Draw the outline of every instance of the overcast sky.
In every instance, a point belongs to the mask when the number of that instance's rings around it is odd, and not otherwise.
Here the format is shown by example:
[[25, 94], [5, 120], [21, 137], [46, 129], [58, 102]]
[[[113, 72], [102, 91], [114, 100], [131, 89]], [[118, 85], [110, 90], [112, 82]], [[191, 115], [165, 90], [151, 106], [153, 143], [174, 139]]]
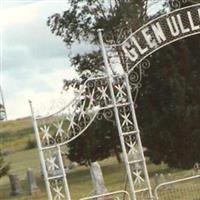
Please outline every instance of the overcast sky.
[[4, 93], [8, 117], [10, 119], [23, 117], [29, 115], [30, 111], [28, 103], [28, 99], [31, 99], [36, 107], [42, 105], [43, 103], [59, 97], [62, 87], [62, 79], [69, 77], [74, 77], [75, 73], [71, 70], [68, 57], [67, 56], [69, 52], [60, 38], [53, 35], [50, 31], [46, 24], [47, 17], [57, 12], [61, 12], [67, 9], [67, 5], [66, 1], [25, 1], [13, 1], [5, 0], [0, 13], [1, 24], [0, 22], [0, 29], [2, 33], [2, 44], [3, 50], [2, 55], [1, 78], [1, 83]]
[[[1, 44], [2, 55], [1, 58], [1, 84], [4, 93], [8, 117], [10, 119], [19, 118], [30, 115], [30, 111], [28, 103], [28, 99], [32, 100], [35, 107], [39, 109], [42, 105], [52, 101], [52, 99], [63, 97], [61, 93], [64, 78], [71, 78], [77, 76], [70, 66], [69, 60], [67, 56], [69, 52], [60, 38], [52, 34], [49, 28], [46, 24], [47, 18], [56, 12], [60, 13], [68, 8], [67, 0], [36, 0], [32, 1], [26, 0], [1, 0], [0, 25], [0, 29], [2, 37]], [[92, 48], [83, 44], [81, 45], [77, 45], [72, 49], [73, 53], [82, 52], [86, 49], [90, 49]]]

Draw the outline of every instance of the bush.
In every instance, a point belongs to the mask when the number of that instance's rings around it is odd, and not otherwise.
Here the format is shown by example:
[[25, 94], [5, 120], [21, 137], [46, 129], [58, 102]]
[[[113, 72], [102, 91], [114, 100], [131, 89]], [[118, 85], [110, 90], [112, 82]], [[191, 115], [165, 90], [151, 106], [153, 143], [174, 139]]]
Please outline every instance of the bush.
[[30, 138], [27, 142], [25, 149], [27, 150], [31, 149], [36, 148], [37, 145], [35, 140], [31, 139]]
[[9, 164], [4, 162], [2, 151], [0, 149], [0, 178], [8, 174], [9, 168], [10, 170], [10, 165]]

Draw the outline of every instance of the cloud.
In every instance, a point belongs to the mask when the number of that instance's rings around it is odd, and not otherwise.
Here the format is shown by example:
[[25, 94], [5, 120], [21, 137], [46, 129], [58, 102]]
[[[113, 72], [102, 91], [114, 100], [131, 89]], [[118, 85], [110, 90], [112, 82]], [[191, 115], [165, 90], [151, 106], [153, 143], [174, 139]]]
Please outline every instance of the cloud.
[[[76, 72], [70, 67], [70, 62], [68, 54], [74, 55], [78, 53], [84, 53], [92, 51], [95, 47], [85, 42], [75, 43], [71, 49], [67, 49], [60, 37], [57, 37], [51, 33], [49, 28], [46, 23], [48, 17], [57, 12], [61, 13], [63, 11], [68, 9], [69, 5], [65, 0], [55, 1], [43, 0], [45, 1], [32, 1], [28, 4], [23, 5], [19, 4], [12, 6], [11, 1], [5, 5], [5, 9], [1, 13], [1, 22], [0, 26], [3, 30], [3, 62], [2, 77], [3, 87], [8, 115], [8, 119], [18, 118], [30, 115], [30, 110], [27, 101], [28, 99], [32, 99], [36, 107], [42, 104], [46, 105], [53, 98], [59, 97], [63, 84], [63, 79], [70, 79], [77, 76]], [[66, 103], [72, 94], [68, 94], [68, 98], [66, 95]]]
[[47, 17], [56, 12], [61, 12], [66, 9], [67, 5], [65, 1], [54, 3], [49, 3], [49, 1], [43, 1], [43, 2], [14, 7], [8, 9], [6, 8], [1, 14], [1, 18], [3, 15], [4, 23], [0, 25], [3, 29], [3, 60], [2, 79], [8, 115], [9, 119], [17, 118], [29, 115], [30, 111], [27, 102], [31, 97], [37, 106], [42, 103], [47, 104], [48, 101], [56, 96], [58, 97], [61, 91], [63, 84], [63, 78], [71, 78], [77, 75], [75, 71], [69, 67], [70, 65], [66, 47], [59, 37], [54, 36], [50, 31], [46, 24]]
[[[5, 96], [7, 100], [6, 102], [6, 106], [9, 119], [13, 119], [21, 117], [30, 116], [30, 109], [28, 104], [28, 100], [32, 101], [36, 110], [37, 114], [42, 114], [47, 113], [47, 110], [52, 113], [58, 110], [63, 106], [67, 104], [73, 97], [72, 93], [71, 92], [67, 93], [62, 91], [62, 83], [61, 79], [63, 79], [67, 76], [72, 77], [76, 77], [77, 75], [75, 71], [71, 68], [67, 68], [69, 69], [62, 70], [58, 70], [55, 72], [53, 72], [46, 74], [46, 76], [41, 75], [36, 78], [40, 81], [40, 84], [37, 84], [35, 88], [33, 88], [29, 86], [24, 87], [23, 90], [14, 91], [13, 94], [10, 90], [8, 94], [8, 89], [5, 90]], [[10, 86], [5, 87], [12, 88], [12, 82], [15, 89], [14, 90], [19, 87], [15, 87], [16, 83], [13, 82], [16, 81], [11, 77], [7, 77], [8, 80], [11, 81]], [[55, 108], [51, 110], [47, 108], [51, 108], [52, 104], [56, 104], [58, 105], [61, 101], [62, 99], [62, 103], [60, 106], [54, 107]], [[46, 88], [42, 88], [44, 87], [48, 87], [48, 89]]]
[[26, 9], [23, 7], [19, 7], [16, 9], [15, 7], [7, 9], [2, 9], [0, 13], [0, 24], [1, 30], [5, 31], [8, 27], [15, 25], [16, 26], [23, 24], [24, 25], [29, 23], [33, 21], [37, 18], [37, 11], [36, 7], [26, 6], [27, 9]]

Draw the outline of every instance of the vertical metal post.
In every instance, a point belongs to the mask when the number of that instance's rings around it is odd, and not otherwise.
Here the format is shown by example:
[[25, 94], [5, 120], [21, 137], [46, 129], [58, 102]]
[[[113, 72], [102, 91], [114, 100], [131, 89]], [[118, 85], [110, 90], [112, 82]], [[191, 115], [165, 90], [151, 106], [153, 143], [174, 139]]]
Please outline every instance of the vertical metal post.
[[32, 120], [35, 132], [36, 138], [38, 149], [40, 161], [42, 167], [42, 171], [44, 175], [44, 179], [45, 181], [46, 187], [48, 198], [48, 200], [53, 200], [51, 191], [50, 186], [50, 184], [48, 178], [48, 174], [46, 169], [45, 160], [43, 153], [42, 147], [40, 139], [40, 137], [38, 129], [37, 123], [33, 109], [32, 102], [29, 100], [30, 107], [32, 116]]
[[127, 155], [125, 143], [124, 138], [122, 134], [122, 130], [119, 115], [119, 113], [116, 102], [114, 91], [112, 83], [112, 77], [109, 71], [109, 65], [107, 56], [106, 51], [103, 40], [102, 34], [102, 30], [100, 29], [99, 28], [98, 33], [99, 39], [101, 47], [103, 57], [105, 66], [105, 71], [108, 76], [109, 87], [111, 95], [112, 101], [113, 101], [115, 117], [116, 119], [119, 136], [122, 148], [123, 155], [126, 168], [127, 173], [130, 186], [131, 194], [131, 198], [132, 200], [136, 200], [136, 196], [133, 182], [131, 172], [130, 166], [128, 162], [128, 155]]
[[57, 149], [58, 149], [59, 163], [63, 174], [64, 186], [66, 187], [64, 187], [67, 199], [67, 200], [71, 200], [71, 198], [70, 194], [67, 180], [65, 171], [62, 157], [61, 152], [60, 146], [58, 144]]
[[126, 86], [127, 88], [128, 96], [131, 108], [132, 117], [134, 121], [135, 127], [137, 132], [136, 136], [140, 152], [142, 157], [143, 163], [144, 174], [147, 184], [149, 191], [149, 193], [150, 199], [154, 199], [152, 192], [150, 181], [147, 168], [145, 160], [145, 158], [144, 154], [141, 140], [140, 133], [138, 125], [136, 116], [135, 109], [131, 93], [131, 91], [129, 83], [128, 75], [125, 73]]
[[[2, 84], [2, 77], [3, 61], [3, 32], [4, 31], [0, 30], [0, 94], [2, 102], [4, 108], [5, 116], [5, 120], [7, 120], [7, 115], [5, 103], [4, 98], [3, 91], [1, 87], [3, 86], [1, 86]], [[0, 9], [4, 8], [3, 7], [3, 3], [1, 0], [0, 5]]]
[[4, 98], [3, 91], [1, 87], [1, 84], [0, 87], [0, 92], [3, 108], [4, 106], [5, 116], [5, 120], [7, 120], [7, 114], [5, 104]]

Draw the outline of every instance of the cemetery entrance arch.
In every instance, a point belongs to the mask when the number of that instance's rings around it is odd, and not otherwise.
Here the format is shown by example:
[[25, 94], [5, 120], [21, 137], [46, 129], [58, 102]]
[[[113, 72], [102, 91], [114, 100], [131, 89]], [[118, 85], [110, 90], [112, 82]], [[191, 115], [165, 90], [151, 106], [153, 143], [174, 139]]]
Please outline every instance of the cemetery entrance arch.
[[[105, 75], [89, 78], [79, 89], [79, 93], [71, 103], [59, 111], [49, 116], [37, 118], [35, 115], [31, 104], [31, 107], [38, 148], [49, 200], [64, 199], [70, 200], [71, 198], [67, 181], [65, 168], [62, 156], [62, 147], [76, 138], [83, 133], [96, 117], [109, 119], [115, 116], [125, 164], [129, 182], [131, 200], [137, 200], [139, 196], [142, 192], [147, 199], [154, 199], [151, 188], [141, 141], [135, 112], [134, 103], [138, 93], [142, 79], [142, 76], [145, 70], [151, 66], [146, 58], [161, 48], [184, 38], [200, 33], [200, 4], [196, 4], [191, 6], [177, 9], [167, 14], [161, 16], [147, 23], [135, 32], [130, 34], [124, 41], [118, 44], [111, 44], [105, 43], [101, 30], [98, 31], [99, 39], [104, 60], [105, 71]], [[124, 70], [123, 74], [117, 75], [113, 74], [110, 68], [112, 64], [116, 64], [119, 54], [123, 57]], [[181, 5], [181, 1], [175, 0], [176, 5]]]

